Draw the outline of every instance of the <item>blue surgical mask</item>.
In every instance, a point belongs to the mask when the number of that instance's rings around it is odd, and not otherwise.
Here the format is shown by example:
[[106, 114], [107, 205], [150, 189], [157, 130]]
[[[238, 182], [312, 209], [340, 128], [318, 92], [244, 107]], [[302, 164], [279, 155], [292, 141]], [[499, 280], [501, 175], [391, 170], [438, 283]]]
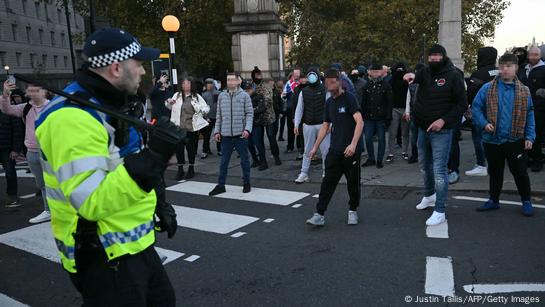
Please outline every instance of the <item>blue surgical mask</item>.
[[314, 73], [312, 73], [307, 76], [307, 79], [310, 84], [315, 84], [318, 80], [318, 76]]

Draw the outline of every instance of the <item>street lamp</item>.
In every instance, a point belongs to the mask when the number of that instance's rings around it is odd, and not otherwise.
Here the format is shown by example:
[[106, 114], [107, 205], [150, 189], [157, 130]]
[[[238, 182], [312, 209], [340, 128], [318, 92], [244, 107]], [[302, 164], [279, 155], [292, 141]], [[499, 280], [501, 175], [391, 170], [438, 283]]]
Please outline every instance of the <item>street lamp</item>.
[[9, 76], [9, 71], [10, 67], [7, 65], [5, 65], [4, 68], [5, 72], [6, 70], [6, 75]]
[[170, 53], [169, 60], [169, 64], [171, 71], [171, 77], [173, 86], [178, 84], [177, 77], [177, 71], [175, 65], [175, 51], [174, 34], [178, 31], [180, 27], [180, 23], [177, 17], [170, 15], [166, 15], [162, 20], [162, 26], [164, 30], [168, 33], [169, 37]]

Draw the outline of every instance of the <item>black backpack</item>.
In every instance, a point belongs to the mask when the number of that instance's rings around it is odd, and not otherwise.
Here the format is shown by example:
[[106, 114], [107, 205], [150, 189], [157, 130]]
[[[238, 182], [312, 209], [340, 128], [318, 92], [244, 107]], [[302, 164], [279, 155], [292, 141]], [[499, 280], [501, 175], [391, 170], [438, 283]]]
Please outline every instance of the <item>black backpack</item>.
[[26, 123], [26, 117], [30, 111], [32, 107], [32, 105], [31, 104], [27, 102], [25, 106], [24, 106], [22, 119], [23, 123], [27, 124]]

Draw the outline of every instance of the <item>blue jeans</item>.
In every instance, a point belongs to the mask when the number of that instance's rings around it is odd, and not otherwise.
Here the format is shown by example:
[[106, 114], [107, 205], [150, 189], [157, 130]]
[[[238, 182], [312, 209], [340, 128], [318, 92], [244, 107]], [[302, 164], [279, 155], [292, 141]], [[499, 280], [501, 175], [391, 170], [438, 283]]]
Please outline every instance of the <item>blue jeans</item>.
[[477, 125], [472, 123], [472, 140], [474, 145], [476, 158], [477, 162], [477, 165], [482, 166], [486, 166], [486, 160], [485, 155], [482, 138], [482, 131]]
[[418, 148], [420, 165], [423, 172], [424, 183], [425, 187], [424, 196], [430, 196], [436, 193], [435, 212], [444, 213], [447, 199], [448, 189], [448, 171], [447, 167], [452, 139], [452, 129], [443, 129], [437, 132], [425, 132], [427, 131], [419, 127], [418, 142]]
[[[372, 161], [378, 161], [382, 162], [385, 154], [386, 138], [386, 125], [384, 120], [365, 120], [364, 130], [366, 145], [368, 153], [368, 159]], [[373, 138], [376, 132], [378, 139], [378, 154], [375, 160]]]
[[248, 152], [248, 140], [238, 136], [233, 137], [229, 137], [221, 136], [221, 151], [222, 153], [220, 167], [220, 172], [218, 180], [218, 184], [224, 186], [226, 183], [226, 181], [230, 159], [234, 149], [237, 151], [240, 157], [241, 161], [241, 166], [243, 174], [243, 184], [250, 184], [250, 164]]

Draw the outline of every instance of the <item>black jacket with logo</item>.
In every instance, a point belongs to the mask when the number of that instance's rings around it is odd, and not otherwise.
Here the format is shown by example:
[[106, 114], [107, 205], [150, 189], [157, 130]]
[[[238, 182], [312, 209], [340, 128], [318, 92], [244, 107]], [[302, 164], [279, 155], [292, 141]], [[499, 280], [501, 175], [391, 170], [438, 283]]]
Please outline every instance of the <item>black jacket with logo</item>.
[[519, 77], [520, 81], [528, 87], [530, 91], [532, 98], [533, 104], [535, 109], [541, 111], [545, 111], [545, 98], [536, 95], [537, 89], [545, 89], [545, 64], [540, 66], [536, 67], [531, 70], [528, 76], [526, 76], [526, 69], [522, 69]]
[[471, 75], [467, 83], [467, 91], [468, 103], [471, 104], [476, 96], [481, 87], [488, 82], [492, 81], [498, 74], [498, 69], [495, 64], [497, 56], [497, 50], [492, 47], [483, 47], [478, 50], [477, 65], [478, 69]]
[[438, 68], [433, 70], [427, 67], [417, 72], [414, 82], [419, 84], [415, 106], [415, 122], [417, 126], [423, 129], [427, 129], [433, 122], [439, 119], [443, 119], [445, 123], [443, 129], [452, 129], [459, 123], [463, 114], [467, 108], [467, 98], [465, 88], [465, 83], [462, 72], [455, 67], [450, 59], [446, 58]]

